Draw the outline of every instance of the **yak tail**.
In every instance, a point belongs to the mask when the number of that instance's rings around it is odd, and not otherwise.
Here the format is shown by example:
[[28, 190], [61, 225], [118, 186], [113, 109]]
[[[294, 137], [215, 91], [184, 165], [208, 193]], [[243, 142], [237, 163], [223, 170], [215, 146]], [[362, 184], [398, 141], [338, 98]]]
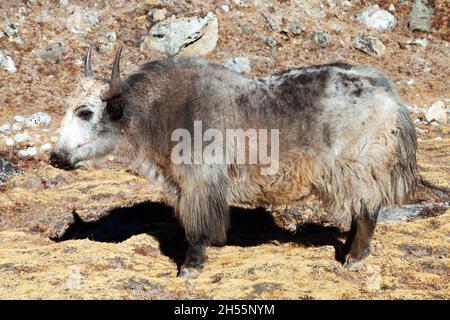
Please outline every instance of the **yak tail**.
[[406, 200], [412, 200], [417, 189], [418, 185], [417, 177], [416, 175], [418, 170], [416, 157], [417, 149], [417, 145], [414, 126], [405, 106], [398, 110], [397, 117], [397, 129], [398, 127], [396, 149], [397, 157], [397, 162], [391, 175], [391, 186], [393, 187], [394, 203], [401, 204]]
[[417, 179], [417, 184], [422, 186], [426, 188], [431, 192], [441, 199], [446, 199], [443, 201], [448, 201], [450, 198], [450, 188], [441, 186], [439, 186], [428, 180], [422, 177], [418, 176]]
[[448, 200], [450, 196], [450, 188], [436, 185], [430, 181], [423, 178], [417, 175], [417, 171], [418, 171], [416, 158], [417, 146], [414, 128], [412, 121], [407, 112], [406, 108], [400, 108], [398, 112], [398, 119], [397, 117], [399, 131], [397, 147], [397, 152], [398, 162], [393, 177], [396, 181], [397, 191], [401, 190], [404, 192], [398, 192], [401, 194], [409, 193], [409, 200], [413, 200], [415, 192], [420, 185], [424, 187], [441, 199], [445, 199]]

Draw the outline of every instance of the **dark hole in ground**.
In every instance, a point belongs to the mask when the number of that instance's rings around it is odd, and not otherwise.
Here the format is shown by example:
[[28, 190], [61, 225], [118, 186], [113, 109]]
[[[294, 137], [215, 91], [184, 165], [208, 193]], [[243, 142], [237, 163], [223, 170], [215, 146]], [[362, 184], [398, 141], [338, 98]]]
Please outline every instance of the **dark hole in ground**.
[[[51, 240], [62, 241], [76, 239], [88, 239], [101, 242], [122, 242], [134, 235], [146, 233], [155, 237], [159, 242], [161, 252], [173, 260], [179, 266], [184, 260], [187, 247], [182, 227], [174, 216], [172, 209], [164, 204], [148, 201], [128, 207], [116, 208], [111, 210], [98, 220], [90, 222], [84, 221], [74, 213], [74, 222], [66, 229], [62, 235]], [[231, 225], [227, 245], [233, 245], [247, 247], [276, 242], [292, 242], [307, 247], [331, 245], [335, 248], [335, 259], [342, 261], [342, 255], [343, 243], [338, 239], [346, 235], [333, 227], [325, 227], [313, 224], [303, 226], [300, 233], [294, 234], [278, 226], [270, 212], [262, 208], [248, 209], [233, 207], [231, 211]]]

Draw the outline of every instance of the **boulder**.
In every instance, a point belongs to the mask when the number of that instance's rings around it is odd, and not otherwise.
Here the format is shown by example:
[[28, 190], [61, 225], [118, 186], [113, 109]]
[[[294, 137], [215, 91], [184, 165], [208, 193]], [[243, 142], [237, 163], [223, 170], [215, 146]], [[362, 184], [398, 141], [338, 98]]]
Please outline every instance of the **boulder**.
[[435, 121], [440, 123], [444, 123], [447, 122], [448, 118], [447, 110], [443, 101], [437, 101], [426, 111], [425, 116], [426, 121], [430, 123], [430, 122]]
[[166, 20], [158, 23], [150, 29], [149, 34], [145, 36], [141, 44], [141, 50], [145, 51], [151, 48], [170, 55], [179, 55], [188, 56], [203, 55], [210, 52], [216, 47], [218, 38], [218, 21], [216, 15], [210, 12], [206, 17], [194, 17]]
[[380, 30], [378, 31], [389, 30], [395, 28], [397, 21], [395, 17], [392, 14], [385, 10], [380, 9], [378, 5], [373, 5], [368, 7], [358, 14], [357, 14], [355, 18], [359, 23], [364, 24], [370, 29]]
[[411, 11], [408, 22], [408, 26], [411, 31], [415, 31], [430, 32], [432, 31], [431, 26], [431, 19], [433, 11], [427, 0], [416, 0], [413, 5], [412, 11]]
[[369, 55], [374, 56], [380, 56], [384, 55], [386, 49], [384, 45], [378, 38], [371, 36], [357, 36], [352, 38], [353, 46], [357, 49]]

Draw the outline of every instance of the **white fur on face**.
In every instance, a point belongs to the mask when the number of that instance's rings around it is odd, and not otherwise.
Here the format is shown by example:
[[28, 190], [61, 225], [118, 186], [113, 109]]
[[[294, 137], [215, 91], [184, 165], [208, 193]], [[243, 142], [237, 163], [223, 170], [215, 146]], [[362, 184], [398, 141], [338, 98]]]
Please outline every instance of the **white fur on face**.
[[[106, 156], [113, 150], [115, 145], [111, 129], [101, 121], [104, 116], [104, 110], [106, 103], [102, 101], [100, 97], [102, 92], [107, 88], [107, 85], [97, 80], [88, 78], [82, 80], [72, 96], [69, 100], [69, 108], [61, 123], [60, 131], [60, 135], [57, 142], [57, 146], [56, 150], [66, 153], [71, 163], [75, 165], [82, 165], [82, 162], [90, 162]], [[87, 109], [93, 112], [92, 117], [88, 120], [84, 120], [77, 116], [77, 109], [85, 105]]]

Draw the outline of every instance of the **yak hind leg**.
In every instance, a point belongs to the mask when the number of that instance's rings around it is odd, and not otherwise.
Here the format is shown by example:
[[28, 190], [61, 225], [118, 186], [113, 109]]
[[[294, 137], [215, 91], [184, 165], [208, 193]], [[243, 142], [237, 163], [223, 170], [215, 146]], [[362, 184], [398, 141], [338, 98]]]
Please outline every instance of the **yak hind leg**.
[[185, 261], [181, 266], [178, 276], [183, 277], [194, 278], [198, 276], [203, 266], [206, 259], [205, 249], [208, 244], [220, 245], [225, 243], [229, 226], [229, 208], [226, 199], [226, 194], [223, 187], [207, 183], [200, 185], [192, 184], [188, 189], [183, 191], [178, 204], [178, 217], [184, 229], [188, 245]]
[[352, 217], [352, 221], [351, 228], [346, 240], [344, 247], [345, 256], [343, 266], [350, 271], [360, 270], [364, 266], [362, 260], [370, 254], [370, 244], [375, 230], [378, 214], [378, 210], [371, 213], [364, 208], [359, 214]]

